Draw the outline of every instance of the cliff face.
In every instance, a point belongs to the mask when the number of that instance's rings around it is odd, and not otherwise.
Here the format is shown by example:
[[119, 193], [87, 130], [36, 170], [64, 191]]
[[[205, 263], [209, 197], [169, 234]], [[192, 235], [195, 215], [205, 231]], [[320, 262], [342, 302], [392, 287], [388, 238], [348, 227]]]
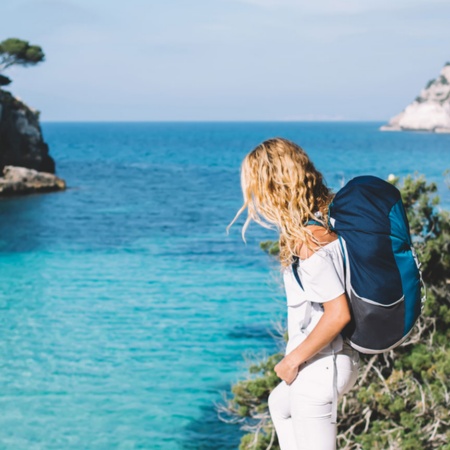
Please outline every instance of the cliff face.
[[429, 82], [427, 86], [421, 92], [414, 102], [407, 106], [404, 111], [391, 119], [387, 125], [380, 127], [382, 131], [418, 130], [447, 133], [450, 133], [450, 63], [447, 63], [440, 73], [438, 78]]
[[6, 91], [0, 89], [0, 174], [6, 165], [20, 166], [43, 172], [55, 173], [55, 164], [53, 159], [48, 153], [48, 145], [44, 142], [38, 118], [38, 112], [34, 111], [21, 101]]

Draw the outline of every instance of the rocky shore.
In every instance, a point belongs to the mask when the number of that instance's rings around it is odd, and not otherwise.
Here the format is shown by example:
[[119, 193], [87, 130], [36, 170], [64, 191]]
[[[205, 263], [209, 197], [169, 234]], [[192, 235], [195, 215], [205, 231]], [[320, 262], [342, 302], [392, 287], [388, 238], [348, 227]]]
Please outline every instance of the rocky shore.
[[0, 173], [4, 173], [0, 178], [0, 196], [22, 194], [33, 192], [44, 192], [65, 189], [65, 182], [54, 175], [55, 171], [55, 162], [49, 154], [49, 149], [43, 138], [39, 120], [39, 112], [32, 109], [19, 99], [15, 97], [9, 92], [0, 89]]
[[28, 169], [23, 167], [11, 166], [5, 166], [3, 170], [3, 175], [0, 179], [0, 196], [7, 196], [40, 192], [47, 192], [61, 190], [63, 190], [67, 187], [65, 181], [51, 173], [37, 171], [33, 169]]
[[426, 131], [440, 133], [450, 133], [450, 63], [447, 63], [441, 71], [439, 75], [436, 79], [430, 81], [420, 94], [405, 110], [391, 119], [388, 124], [381, 127], [381, 131], [401, 131], [405, 130]]

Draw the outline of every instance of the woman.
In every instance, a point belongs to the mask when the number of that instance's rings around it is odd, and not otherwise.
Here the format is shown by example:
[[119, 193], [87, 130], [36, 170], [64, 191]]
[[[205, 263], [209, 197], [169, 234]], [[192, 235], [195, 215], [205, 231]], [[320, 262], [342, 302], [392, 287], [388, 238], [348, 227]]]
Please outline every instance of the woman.
[[297, 144], [284, 139], [276, 138], [265, 141], [248, 154], [242, 163], [241, 176], [244, 203], [232, 223], [245, 209], [249, 212], [242, 231], [244, 240], [246, 230], [251, 220], [267, 227], [276, 227], [279, 233], [280, 256], [288, 307], [288, 341], [285, 357], [275, 367], [275, 372], [282, 381], [269, 396], [269, 409], [282, 450], [332, 450], [336, 448], [336, 412], [338, 397], [350, 390], [356, 382], [359, 360], [357, 353], [344, 343], [340, 333], [349, 322], [351, 317], [346, 295], [342, 248], [345, 244], [328, 228], [328, 206], [332, 199], [332, 193], [324, 184], [322, 175], [315, 168], [308, 156]]

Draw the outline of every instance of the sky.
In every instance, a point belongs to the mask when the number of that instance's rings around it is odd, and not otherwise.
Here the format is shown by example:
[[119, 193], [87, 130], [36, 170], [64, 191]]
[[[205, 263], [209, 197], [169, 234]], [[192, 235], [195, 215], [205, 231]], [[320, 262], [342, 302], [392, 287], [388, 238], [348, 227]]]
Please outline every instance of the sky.
[[290, 121], [325, 120], [384, 121], [403, 110], [450, 59], [450, 1], [444, 0], [126, 0], [0, 0], [0, 40], [15, 36], [42, 47], [46, 55], [46, 61], [34, 67], [14, 67], [4, 73], [14, 80], [7, 89], [41, 112], [43, 121]]

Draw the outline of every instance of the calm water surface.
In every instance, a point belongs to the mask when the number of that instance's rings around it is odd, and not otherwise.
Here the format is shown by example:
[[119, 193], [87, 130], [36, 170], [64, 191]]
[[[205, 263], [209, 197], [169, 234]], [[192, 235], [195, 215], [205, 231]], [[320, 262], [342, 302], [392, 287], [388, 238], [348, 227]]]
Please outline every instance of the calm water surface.
[[444, 205], [450, 205], [450, 198], [441, 173], [450, 166], [450, 136], [419, 133], [380, 133], [376, 123], [92, 123], [80, 124], [46, 123], [43, 130], [57, 164], [57, 171], [69, 184], [66, 192], [0, 200], [0, 449], [230, 449], [238, 447], [240, 429], [218, 422], [214, 404], [232, 384], [247, 374], [243, 355], [259, 355], [276, 351], [277, 345], [272, 336], [276, 323], [284, 317], [283, 293], [277, 269], [257, 247], [260, 240], [274, 237], [270, 232], [251, 227], [247, 246], [241, 242], [237, 225], [227, 237], [224, 230], [241, 203], [238, 169], [243, 156], [261, 140], [274, 136], [285, 136], [303, 145], [334, 189], [355, 176], [370, 173], [385, 178], [391, 173], [401, 176], [418, 171], [439, 184]]

